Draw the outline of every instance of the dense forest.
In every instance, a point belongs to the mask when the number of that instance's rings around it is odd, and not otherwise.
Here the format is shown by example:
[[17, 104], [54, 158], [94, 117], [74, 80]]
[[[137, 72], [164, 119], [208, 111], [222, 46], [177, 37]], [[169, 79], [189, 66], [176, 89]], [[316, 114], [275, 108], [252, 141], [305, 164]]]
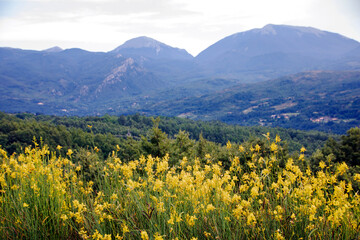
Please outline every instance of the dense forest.
[[[241, 143], [247, 141], [255, 141], [268, 133], [273, 137], [280, 135], [290, 152], [296, 151], [302, 147], [306, 147], [308, 155], [312, 153], [317, 149], [321, 148], [329, 137], [339, 139], [339, 135], [330, 135], [325, 133], [313, 131], [304, 131], [280, 128], [273, 128], [257, 126], [249, 127], [225, 124], [217, 121], [210, 122], [196, 121], [186, 119], [170, 117], [160, 117], [156, 119], [138, 114], [125, 116], [113, 116], [107, 115], [100, 117], [65, 117], [42, 115], [37, 115], [24, 113], [15, 115], [11, 114], [0, 113], [0, 144], [10, 153], [19, 151], [29, 145], [33, 145], [33, 138], [41, 139], [54, 151], [58, 144], [65, 150], [92, 147], [99, 147], [105, 159], [117, 144], [123, 149], [120, 153], [124, 157], [131, 159], [139, 157], [141, 153], [147, 154], [143, 147], [143, 143], [153, 134], [152, 130], [155, 125], [161, 130], [163, 136], [169, 144], [176, 142], [178, 138], [184, 138], [194, 147], [200, 139], [205, 140], [216, 147], [215, 151], [222, 146], [226, 145], [228, 141], [235, 143]], [[133, 149], [131, 154], [129, 149]]]

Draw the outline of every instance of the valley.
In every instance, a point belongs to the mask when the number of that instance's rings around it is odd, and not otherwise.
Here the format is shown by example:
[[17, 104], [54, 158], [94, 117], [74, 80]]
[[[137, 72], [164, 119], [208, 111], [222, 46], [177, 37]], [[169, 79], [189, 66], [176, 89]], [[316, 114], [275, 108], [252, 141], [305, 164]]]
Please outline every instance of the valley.
[[22, 112], [71, 116], [99, 115], [110, 114], [114, 115], [139, 113], [152, 116], [156, 115], [177, 116], [202, 120], [219, 120], [230, 124], [276, 126], [310, 130], [310, 129], [342, 134], [351, 127], [359, 126], [359, 99], [360, 43], [335, 33], [323, 31], [314, 28], [270, 24], [261, 28], [233, 34], [215, 43], [194, 57], [182, 49], [175, 48], [148, 37], [132, 38], [110, 52], [91, 52], [80, 49], [61, 49], [56, 47], [42, 51], [0, 48], [0, 80], [2, 84], [0, 91], [0, 110], [11, 113]]

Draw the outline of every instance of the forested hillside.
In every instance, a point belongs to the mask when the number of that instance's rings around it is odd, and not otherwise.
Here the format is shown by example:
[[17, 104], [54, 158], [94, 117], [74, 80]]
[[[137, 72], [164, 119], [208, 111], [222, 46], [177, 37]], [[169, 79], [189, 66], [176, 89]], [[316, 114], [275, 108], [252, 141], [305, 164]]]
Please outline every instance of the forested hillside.
[[294, 128], [304, 130], [315, 130], [340, 134], [344, 134], [349, 128], [359, 126], [360, 122], [360, 71], [310, 71], [287, 76], [255, 84], [243, 84], [213, 93], [194, 97], [184, 96], [173, 101], [162, 99], [151, 102], [140, 110], [145, 112], [171, 116], [180, 116], [200, 120], [220, 120], [227, 123], [246, 125], [260, 125], [278, 127]]

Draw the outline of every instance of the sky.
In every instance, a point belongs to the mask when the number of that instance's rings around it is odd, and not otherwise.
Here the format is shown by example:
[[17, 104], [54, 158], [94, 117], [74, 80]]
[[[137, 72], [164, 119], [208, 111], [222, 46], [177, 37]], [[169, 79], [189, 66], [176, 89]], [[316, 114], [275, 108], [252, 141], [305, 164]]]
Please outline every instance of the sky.
[[328, 31], [339, 33], [347, 37], [360, 41], [360, 0], [223, 0], [219, 1], [211, 0], [0, 0], [0, 47], [12, 47], [25, 49], [42, 50], [55, 46], [63, 48], [80, 48], [90, 51], [109, 51], [122, 44], [127, 40], [140, 36], [147, 36], [171, 46], [185, 49], [194, 56], [219, 40], [232, 34], [256, 28], [261, 28], [267, 24], [282, 24], [300, 26], [309, 26]]

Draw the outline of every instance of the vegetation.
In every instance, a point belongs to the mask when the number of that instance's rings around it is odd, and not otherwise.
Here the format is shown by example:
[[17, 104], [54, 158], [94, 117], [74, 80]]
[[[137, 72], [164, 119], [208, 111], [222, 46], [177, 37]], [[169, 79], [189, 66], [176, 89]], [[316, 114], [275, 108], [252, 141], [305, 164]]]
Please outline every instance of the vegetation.
[[[204, 123], [172, 118], [151, 119], [140, 115], [113, 117], [64, 118], [23, 114], [16, 116], [1, 114], [0, 125], [1, 134], [0, 165], [0, 233], [3, 239], [220, 239], [340, 239], [356, 239], [360, 237], [360, 170], [359, 166], [360, 146], [360, 128], [353, 128], [338, 140], [331, 138], [322, 147], [310, 154], [303, 145], [299, 151], [289, 151], [287, 143], [277, 134], [259, 132], [257, 137], [251, 136], [245, 141], [237, 142], [227, 141], [225, 145], [207, 140], [201, 131], [197, 139], [191, 139], [189, 131], [180, 130], [172, 136], [172, 131], [167, 134], [161, 128], [173, 130], [187, 124], [204, 124], [206, 132], [215, 127], [220, 123]], [[140, 136], [123, 136], [121, 126], [137, 126]], [[109, 131], [114, 134], [105, 134], [100, 131]], [[291, 130], [275, 129], [286, 132]]]
[[[201, 239], [340, 239], [356, 239], [360, 237], [360, 196], [352, 186], [360, 181], [360, 174], [349, 172], [350, 163], [334, 161], [328, 156], [326, 162], [320, 160], [317, 171], [311, 166], [311, 162], [303, 153], [307, 150], [303, 147], [296, 158], [288, 156], [279, 136], [271, 140], [268, 134], [260, 137], [258, 142], [247, 142], [240, 145], [228, 142], [226, 148], [228, 160], [222, 161], [208, 153], [200, 157], [181, 157], [182, 150], [187, 149], [189, 144], [181, 144], [186, 137], [184, 132], [179, 133], [177, 140], [179, 149], [177, 161], [172, 161], [167, 151], [166, 135], [155, 126], [151, 136], [144, 143], [144, 148], [158, 156], [146, 155], [127, 162], [117, 157], [121, 147], [114, 145], [114, 151], [105, 161], [101, 162], [97, 148], [76, 152], [82, 157], [74, 158], [75, 152], [69, 149], [64, 155], [60, 144], [55, 151], [34, 141], [35, 147], [26, 147], [23, 153], [15, 153], [10, 156], [5, 150], [0, 149], [0, 233], [3, 239]], [[342, 139], [341, 145], [347, 144], [359, 130], [355, 129]], [[205, 153], [207, 149], [202, 148], [205, 140], [201, 138], [197, 152]]]
[[[211, 120], [216, 119], [228, 123], [252, 126], [257, 125], [291, 128], [306, 130], [315, 130], [340, 134], [345, 134], [349, 128], [359, 126], [360, 122], [359, 114], [360, 102], [360, 71], [344, 71], [340, 72], [324, 71], [310, 71], [282, 77], [276, 79], [258, 83], [236, 85], [231, 88], [220, 91], [199, 96], [182, 96], [171, 102], [166, 98], [171, 92], [166, 92], [163, 100], [155, 99], [142, 109], [143, 111], [157, 115], [184, 116], [193, 119]], [[187, 92], [182, 89], [178, 92]]]
[[[11, 115], [0, 112], [0, 143], [10, 154], [14, 152], [19, 152], [27, 146], [32, 145], [32, 141], [34, 136], [38, 139], [43, 138], [44, 143], [48, 145], [50, 150], [54, 151], [58, 145], [63, 146], [62, 153], [66, 153], [67, 149], [92, 148], [96, 146], [100, 149], [104, 160], [110, 154], [114, 146], [118, 145], [122, 148], [119, 153], [119, 158], [131, 160], [138, 158], [142, 154], [149, 154], [143, 149], [144, 144], [140, 143], [145, 139], [141, 136], [148, 137], [153, 126], [153, 118], [143, 116], [139, 114], [124, 116], [114, 116], [106, 115], [102, 117], [63, 117], [42, 115], [24, 114]], [[259, 126], [253, 127], [248, 127], [232, 125], [228, 125], [220, 122], [211, 122], [195, 121], [186, 119], [165, 117], [161, 117], [157, 123], [160, 130], [167, 134], [167, 141], [172, 142], [173, 148], [168, 149], [170, 155], [178, 151], [176, 143], [176, 139], [182, 131], [186, 132], [187, 138], [194, 140], [199, 140], [200, 135], [213, 148], [215, 152], [222, 146], [226, 145], [227, 141], [238, 143], [246, 141], [255, 141], [257, 137], [268, 132], [273, 138], [277, 134], [282, 136], [290, 152], [296, 151], [303, 146], [308, 150], [307, 153], [310, 154], [323, 146], [327, 139], [331, 136], [337, 140], [338, 136], [312, 131], [304, 131], [289, 129], [263, 127]], [[194, 141], [190, 146], [189, 151], [196, 151]]]

